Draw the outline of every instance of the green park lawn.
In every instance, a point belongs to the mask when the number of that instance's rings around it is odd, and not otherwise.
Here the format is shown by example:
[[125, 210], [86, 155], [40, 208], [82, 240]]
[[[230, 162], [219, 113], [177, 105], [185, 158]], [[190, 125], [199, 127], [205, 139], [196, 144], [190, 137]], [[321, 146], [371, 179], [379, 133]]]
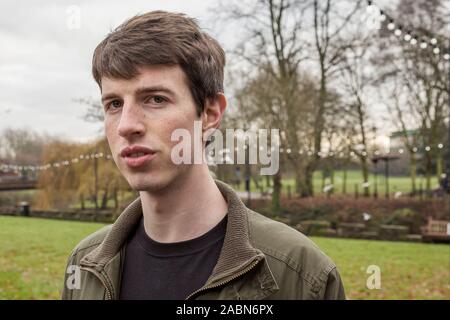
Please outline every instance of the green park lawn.
[[[408, 193], [412, 190], [410, 177], [406, 176], [391, 176], [389, 179], [389, 190], [391, 194], [397, 192]], [[351, 170], [347, 172], [347, 179], [346, 194], [354, 194], [356, 184], [358, 187], [358, 191], [361, 195], [363, 191], [362, 184], [363, 180], [361, 172], [357, 170]], [[335, 171], [334, 176], [334, 192], [340, 195], [343, 191], [343, 171]], [[323, 193], [322, 184], [322, 173], [319, 171], [315, 171], [313, 177], [313, 185], [315, 194]], [[282, 181], [283, 193], [287, 194], [288, 186], [290, 186], [292, 194], [295, 192], [295, 179], [291, 178], [284, 178]], [[380, 195], [384, 195], [386, 188], [386, 181], [383, 174], [378, 174], [378, 192]], [[370, 182], [369, 190], [371, 194], [373, 193], [375, 182], [374, 174], [369, 175], [369, 184]], [[431, 182], [431, 188], [433, 189], [438, 186], [438, 181], [436, 177], [432, 177]], [[416, 181], [416, 186], [419, 190], [421, 182], [421, 178], [419, 176]], [[266, 184], [265, 177], [261, 176], [260, 182], [264, 187]], [[252, 179], [251, 184], [251, 190], [257, 191], [256, 186]], [[244, 191], [245, 185], [242, 180], [239, 190]], [[425, 179], [422, 179], [422, 188], [425, 189], [426, 185]], [[325, 183], [330, 183], [328, 178]]]
[[[450, 246], [446, 245], [340, 239], [314, 237], [313, 239], [338, 265], [349, 299], [450, 299]], [[0, 299], [58, 299], [62, 285], [66, 259], [73, 248], [83, 237], [100, 228], [102, 224], [86, 222], [78, 222], [30, 218], [0, 216]], [[381, 289], [366, 289], [366, 280], [369, 275], [366, 271], [369, 265], [378, 265], [381, 270]]]

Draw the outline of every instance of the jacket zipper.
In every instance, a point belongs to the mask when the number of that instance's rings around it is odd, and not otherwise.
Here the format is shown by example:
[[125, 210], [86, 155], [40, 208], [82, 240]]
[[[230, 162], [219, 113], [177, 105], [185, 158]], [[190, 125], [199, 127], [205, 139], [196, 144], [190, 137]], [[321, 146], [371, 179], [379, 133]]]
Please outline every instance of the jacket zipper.
[[81, 267], [81, 270], [87, 271], [91, 273], [100, 280], [100, 281], [105, 288], [106, 296], [106, 300], [112, 300], [112, 292], [104, 278], [103, 274], [99, 273], [96, 271], [90, 268], [86, 267]]
[[188, 300], [193, 296], [203, 291], [219, 287], [224, 285], [228, 283], [241, 276], [250, 271], [259, 264], [262, 260], [263, 259], [257, 259], [256, 261], [252, 263], [249, 267], [242, 271], [236, 274], [232, 277], [228, 279], [227, 280], [214, 285], [207, 286], [199, 289], [190, 294], [185, 300]]

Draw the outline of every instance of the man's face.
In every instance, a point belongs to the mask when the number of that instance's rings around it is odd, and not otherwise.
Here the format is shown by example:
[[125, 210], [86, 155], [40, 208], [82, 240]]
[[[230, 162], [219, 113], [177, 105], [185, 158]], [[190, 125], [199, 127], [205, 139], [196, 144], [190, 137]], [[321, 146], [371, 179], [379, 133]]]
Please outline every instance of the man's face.
[[179, 66], [150, 66], [140, 68], [140, 74], [131, 80], [102, 77], [102, 102], [105, 109], [105, 132], [115, 163], [132, 188], [139, 191], [157, 191], [169, 185], [188, 172], [190, 165], [175, 165], [171, 159], [171, 149], [178, 141], [171, 141], [171, 134], [175, 129], [184, 128], [191, 132], [191, 137], [194, 137], [193, 131], [194, 121], [199, 119], [193, 99], [187, 84], [185, 74]]

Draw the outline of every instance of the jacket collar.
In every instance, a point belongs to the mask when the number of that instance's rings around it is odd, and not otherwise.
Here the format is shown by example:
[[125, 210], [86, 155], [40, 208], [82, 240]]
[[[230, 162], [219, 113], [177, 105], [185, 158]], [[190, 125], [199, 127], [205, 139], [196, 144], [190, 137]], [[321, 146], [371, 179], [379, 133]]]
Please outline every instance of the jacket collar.
[[[250, 234], [247, 214], [248, 210], [239, 197], [230, 186], [218, 180], [214, 181], [228, 203], [228, 218], [226, 234], [221, 252], [217, 263], [205, 286], [210, 285], [231, 277], [251, 264], [260, 261], [264, 261], [264, 267], [260, 269], [267, 275], [270, 275], [269, 280], [265, 277], [259, 278], [264, 279], [264, 286], [267, 286], [269, 281], [273, 289], [277, 287], [266, 262], [264, 254], [258, 249], [253, 247], [250, 242]], [[127, 207], [118, 218], [100, 245], [88, 254], [82, 258], [81, 263], [83, 265], [94, 267], [99, 270], [103, 269], [120, 251], [125, 244], [128, 237], [142, 216], [142, 209], [140, 197]]]

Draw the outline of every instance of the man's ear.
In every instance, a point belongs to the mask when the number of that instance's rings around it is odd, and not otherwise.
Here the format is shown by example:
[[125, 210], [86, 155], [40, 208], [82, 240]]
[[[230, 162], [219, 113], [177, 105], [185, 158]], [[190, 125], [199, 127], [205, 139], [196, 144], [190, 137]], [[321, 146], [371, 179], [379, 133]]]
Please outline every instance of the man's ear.
[[220, 124], [222, 118], [227, 105], [227, 101], [223, 93], [218, 93], [214, 99], [207, 99], [206, 102], [205, 107], [201, 115], [202, 119], [202, 134], [209, 130], [218, 128]]

